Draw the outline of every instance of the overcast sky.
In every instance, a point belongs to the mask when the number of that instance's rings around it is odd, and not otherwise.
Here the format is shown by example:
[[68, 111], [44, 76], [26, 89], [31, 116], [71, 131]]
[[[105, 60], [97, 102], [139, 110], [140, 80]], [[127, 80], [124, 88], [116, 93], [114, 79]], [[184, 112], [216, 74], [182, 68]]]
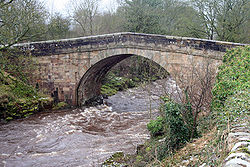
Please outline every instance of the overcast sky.
[[[64, 15], [67, 15], [67, 5], [69, 5], [70, 0], [39, 0], [43, 2], [44, 2], [47, 7], [51, 13], [53, 10], [54, 14], [56, 12], [58, 12]], [[105, 11], [111, 8], [115, 8], [116, 4], [116, 0], [101, 0], [99, 8], [100, 11]]]

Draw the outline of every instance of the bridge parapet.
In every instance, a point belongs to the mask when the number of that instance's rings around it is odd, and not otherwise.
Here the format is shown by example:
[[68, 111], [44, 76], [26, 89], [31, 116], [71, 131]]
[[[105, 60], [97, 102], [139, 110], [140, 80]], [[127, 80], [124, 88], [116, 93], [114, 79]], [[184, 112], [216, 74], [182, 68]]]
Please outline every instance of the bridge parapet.
[[[37, 56], [45, 56], [61, 54], [66, 54], [78, 52], [86, 52], [97, 51], [115, 48], [132, 48], [152, 50], [159, 51], [167, 51], [183, 53], [190, 54], [197, 54], [197, 52], [193, 52], [193, 50], [206, 50], [218, 52], [223, 52], [234, 47], [248, 45], [244, 44], [227, 42], [210, 40], [193, 38], [183, 37], [170, 36], [150, 34], [135, 33], [127, 32], [122, 33], [118, 33], [102, 35], [83, 37], [67, 39], [36, 42], [17, 44], [15, 46], [20, 48], [24, 51], [29, 51], [32, 55]], [[213, 57], [217, 59], [222, 59], [219, 57]]]

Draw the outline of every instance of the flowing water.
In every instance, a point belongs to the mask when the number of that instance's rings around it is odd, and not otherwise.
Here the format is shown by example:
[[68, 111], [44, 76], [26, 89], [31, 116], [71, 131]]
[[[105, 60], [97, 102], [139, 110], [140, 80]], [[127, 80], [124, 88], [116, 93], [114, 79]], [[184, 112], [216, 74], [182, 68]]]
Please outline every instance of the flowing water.
[[25, 119], [13, 121], [7, 124], [0, 124], [0, 166], [7, 167], [74, 167], [80, 166], [84, 167], [99, 166], [106, 159], [115, 152], [120, 151], [127, 153], [135, 153], [137, 145], [145, 142], [150, 137], [146, 125], [152, 117], [155, 117], [158, 113], [157, 109], [159, 105], [160, 101], [159, 97], [166, 92], [176, 92], [175, 82], [170, 79], [164, 79], [147, 85], [121, 92], [107, 99], [105, 103], [109, 105], [103, 105], [82, 109], [78, 109], [55, 111], [48, 111], [37, 114]]

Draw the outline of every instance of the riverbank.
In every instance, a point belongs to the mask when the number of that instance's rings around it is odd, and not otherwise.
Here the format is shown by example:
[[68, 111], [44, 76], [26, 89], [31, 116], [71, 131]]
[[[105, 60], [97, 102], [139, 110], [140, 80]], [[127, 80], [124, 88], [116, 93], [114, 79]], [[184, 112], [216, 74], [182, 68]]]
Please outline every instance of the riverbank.
[[9, 121], [15, 119], [27, 117], [33, 114], [46, 109], [52, 108], [53, 104], [53, 99], [41, 93], [33, 87], [16, 78], [5, 72], [1, 70], [0, 71], [0, 105], [0, 110], [1, 108], [0, 116], [0, 120], [5, 121]]

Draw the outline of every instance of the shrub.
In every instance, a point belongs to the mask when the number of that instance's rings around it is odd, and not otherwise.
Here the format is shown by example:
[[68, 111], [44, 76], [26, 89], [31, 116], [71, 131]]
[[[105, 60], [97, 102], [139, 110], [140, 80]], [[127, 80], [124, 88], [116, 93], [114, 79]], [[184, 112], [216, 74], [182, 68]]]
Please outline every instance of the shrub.
[[159, 117], [158, 116], [156, 120], [151, 120], [147, 127], [153, 137], [163, 136], [166, 138], [165, 139], [164, 143], [160, 143], [157, 147], [157, 156], [159, 160], [161, 160], [166, 157], [169, 153], [179, 148], [188, 141], [190, 140], [191, 132], [191, 131], [188, 127], [188, 125], [184, 122], [182, 113], [185, 108], [186, 107], [182, 105], [165, 98], [165, 102], [161, 107], [164, 113], [163, 116]]
[[166, 139], [166, 143], [169, 147], [170, 149], [174, 149], [178, 148], [183, 144], [187, 142], [190, 138], [190, 132], [188, 128], [183, 119], [182, 114], [183, 106], [177, 103], [173, 102], [168, 102], [164, 104], [165, 117], [166, 127], [166, 135], [167, 133]]
[[155, 137], [160, 136], [164, 134], [164, 130], [165, 122], [163, 117], [159, 116], [156, 120], [151, 120], [147, 125], [147, 127], [150, 132], [151, 136]]

